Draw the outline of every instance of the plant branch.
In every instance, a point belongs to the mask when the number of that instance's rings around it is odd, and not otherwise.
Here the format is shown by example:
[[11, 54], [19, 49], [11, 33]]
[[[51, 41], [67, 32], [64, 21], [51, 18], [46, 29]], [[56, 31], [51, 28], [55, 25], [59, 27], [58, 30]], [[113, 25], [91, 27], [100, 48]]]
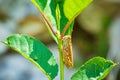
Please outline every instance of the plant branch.
[[42, 16], [48, 25], [51, 30], [56, 37], [56, 32], [54, 30], [52, 26], [42, 11], [39, 10]]
[[65, 33], [69, 27], [69, 26], [71, 23], [71, 21], [69, 21], [64, 28], [62, 33], [61, 36], [62, 37], [64, 37]]
[[63, 55], [62, 50], [63, 46], [62, 45], [62, 41], [61, 37], [58, 36], [58, 46], [59, 52], [60, 64], [60, 80], [64, 80], [64, 68]]

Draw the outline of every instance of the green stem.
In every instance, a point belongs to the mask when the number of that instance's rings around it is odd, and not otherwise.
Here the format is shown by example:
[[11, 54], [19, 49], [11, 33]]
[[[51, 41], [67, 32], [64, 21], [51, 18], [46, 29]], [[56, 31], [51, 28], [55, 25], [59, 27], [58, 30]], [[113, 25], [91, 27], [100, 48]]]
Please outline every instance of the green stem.
[[56, 35], [57, 37], [58, 42], [57, 40], [58, 44], [59, 51], [60, 65], [60, 80], [64, 80], [64, 69], [63, 56], [62, 50], [63, 46], [62, 45], [62, 41], [60, 33], [60, 13], [59, 6], [58, 4], [56, 8], [56, 12], [57, 24], [57, 28], [58, 30]]
[[63, 58], [62, 49], [63, 45], [62, 47], [62, 41], [60, 37], [58, 37], [58, 44], [59, 52], [60, 64], [60, 80], [64, 80], [64, 65]]

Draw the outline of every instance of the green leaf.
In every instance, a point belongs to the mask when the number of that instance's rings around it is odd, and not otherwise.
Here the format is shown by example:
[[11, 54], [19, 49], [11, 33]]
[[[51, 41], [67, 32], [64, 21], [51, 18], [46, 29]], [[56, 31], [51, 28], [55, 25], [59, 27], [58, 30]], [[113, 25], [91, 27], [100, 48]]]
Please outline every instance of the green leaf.
[[105, 59], [100, 57], [96, 57], [94, 58], [93, 58], [88, 61], [83, 65], [79, 68], [79, 69], [71, 78], [71, 80], [101, 80], [107, 76], [107, 75], [116, 64], [113, 62], [109, 60], [105, 60]]
[[42, 70], [42, 72], [46, 74], [49, 79], [52, 79], [56, 77], [58, 72], [58, 66], [54, 58], [54, 57], [50, 51], [46, 46], [36, 39], [32, 37], [27, 37], [29, 36], [16, 34], [11, 36], [6, 39], [5, 44], [6, 44], [16, 51], [18, 52], [23, 56], [29, 60], [34, 64], [41, 70]]
[[69, 24], [74, 20], [76, 16], [78, 16], [81, 12], [82, 11], [93, 1], [91, 0], [59, 0], [59, 2], [58, 2], [61, 14], [60, 16], [61, 16], [60, 22], [61, 26], [60, 25], [61, 29], [61, 31], [60, 29], [61, 34], [64, 28], [65, 27], [70, 25], [67, 24]]
[[65, 35], [71, 35], [73, 27], [72, 23], [76, 16], [78, 16], [82, 10], [88, 6], [92, 1], [93, 0], [32, 0], [32, 1], [39, 9], [43, 16], [46, 16], [43, 18], [46, 18], [48, 23], [48, 20], [55, 31], [59, 31], [62, 35], [62, 33], [65, 27], [67, 27], [65, 33], [64, 31]]

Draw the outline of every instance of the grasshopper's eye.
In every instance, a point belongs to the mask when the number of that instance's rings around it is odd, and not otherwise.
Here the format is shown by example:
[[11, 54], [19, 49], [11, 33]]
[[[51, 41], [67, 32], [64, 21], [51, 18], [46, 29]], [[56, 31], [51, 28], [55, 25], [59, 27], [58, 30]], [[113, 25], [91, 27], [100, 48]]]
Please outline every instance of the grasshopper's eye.
[[63, 54], [63, 58], [64, 64], [65, 64], [67, 68], [69, 68], [73, 66], [73, 61], [72, 48], [71, 36], [64, 36], [62, 40], [63, 44], [63, 49], [62, 50]]

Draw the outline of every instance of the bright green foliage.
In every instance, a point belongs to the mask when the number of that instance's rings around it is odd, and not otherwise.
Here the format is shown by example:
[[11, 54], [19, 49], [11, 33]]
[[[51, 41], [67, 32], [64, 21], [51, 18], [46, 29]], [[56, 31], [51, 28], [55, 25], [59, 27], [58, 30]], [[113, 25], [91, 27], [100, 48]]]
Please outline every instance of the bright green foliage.
[[44, 45], [39, 41], [36, 39], [32, 37], [27, 37], [29, 36], [16, 34], [14, 35], [13, 35], [7, 38], [7, 39], [5, 43], [6, 44], [16, 51], [18, 52], [33, 63], [34, 64], [41, 70], [51, 79], [55, 78], [58, 72], [58, 66], [55, 60], [53, 55], [52, 54], [45, 45]]
[[[60, 39], [58, 38], [62, 36], [63, 37], [66, 35], [71, 35], [73, 28], [74, 21], [73, 21], [78, 14], [93, 1], [91, 0], [32, 0], [32, 1], [39, 9], [44, 19], [48, 25], [49, 26], [48, 28], [52, 34], [53, 37], [58, 44], [60, 55], [60, 60], [61, 66], [60, 64], [61, 74], [60, 79], [63, 80], [64, 80], [64, 66], [62, 63], [62, 48], [60, 47], [64, 46], [62, 44], [61, 38]], [[52, 80], [57, 76], [58, 72], [58, 66], [54, 57], [51, 52], [50, 52], [46, 46], [36, 39], [32, 37], [27, 37], [29, 36], [16, 34], [7, 38], [5, 42], [4, 43], [11, 47], [13, 49], [18, 52], [23, 56], [29, 60], [39, 68], [42, 72], [46, 74], [49, 79]], [[104, 78], [116, 64], [109, 60], [104, 60], [106, 59], [99, 57], [97, 57], [90, 60], [80, 67], [78, 71], [71, 77], [71, 80], [100, 80]], [[55, 34], [57, 33], [55, 32], [60, 32], [60, 36]]]
[[67, 26], [70, 27], [66, 30], [69, 30], [64, 34], [69, 35], [72, 33], [73, 23], [72, 23], [76, 16], [78, 16], [79, 13], [93, 1], [91, 0], [32, 0], [33, 3], [38, 7], [40, 11], [48, 20], [56, 32], [57, 30], [61, 32], [59, 33], [62, 33], [64, 28]]
[[116, 64], [109, 60], [105, 60], [105, 59], [100, 57], [96, 57], [94, 58], [93, 58], [88, 61], [80, 67], [78, 71], [71, 77], [71, 80], [101, 80], [107, 76], [107, 75]]

